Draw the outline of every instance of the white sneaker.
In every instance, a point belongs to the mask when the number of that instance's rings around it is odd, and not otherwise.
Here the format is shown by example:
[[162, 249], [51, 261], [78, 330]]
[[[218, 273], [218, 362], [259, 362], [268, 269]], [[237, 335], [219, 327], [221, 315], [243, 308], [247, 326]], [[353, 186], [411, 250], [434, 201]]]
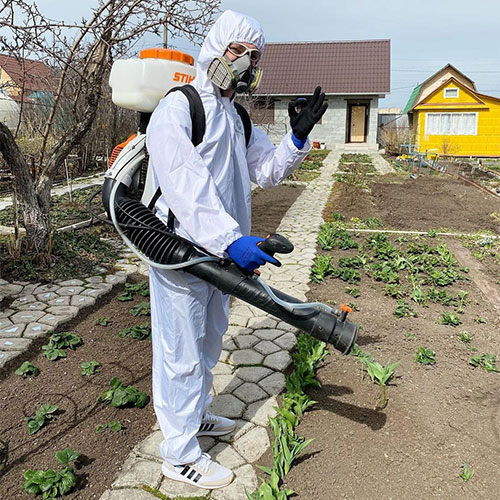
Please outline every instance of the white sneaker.
[[162, 465], [162, 471], [165, 476], [171, 479], [187, 483], [199, 488], [210, 489], [215, 489], [224, 487], [230, 484], [235, 477], [232, 471], [212, 460], [207, 453], [203, 453], [197, 461], [190, 464], [174, 465], [164, 462]]
[[198, 431], [197, 436], [219, 436], [227, 434], [231, 432], [235, 429], [236, 425], [234, 421], [228, 418], [214, 415], [207, 410], [202, 418], [202, 422]]

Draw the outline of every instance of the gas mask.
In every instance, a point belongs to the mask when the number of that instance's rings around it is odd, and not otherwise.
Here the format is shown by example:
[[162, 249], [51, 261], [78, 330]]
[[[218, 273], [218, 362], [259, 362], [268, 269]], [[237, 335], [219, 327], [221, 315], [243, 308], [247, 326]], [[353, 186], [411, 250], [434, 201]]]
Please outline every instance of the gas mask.
[[246, 92], [250, 94], [258, 87], [262, 77], [262, 69], [257, 67], [252, 67], [249, 54], [246, 54], [232, 61], [226, 55], [214, 59], [210, 64], [207, 71], [207, 75], [210, 81], [216, 86], [222, 90], [234, 89], [238, 93], [242, 93]]

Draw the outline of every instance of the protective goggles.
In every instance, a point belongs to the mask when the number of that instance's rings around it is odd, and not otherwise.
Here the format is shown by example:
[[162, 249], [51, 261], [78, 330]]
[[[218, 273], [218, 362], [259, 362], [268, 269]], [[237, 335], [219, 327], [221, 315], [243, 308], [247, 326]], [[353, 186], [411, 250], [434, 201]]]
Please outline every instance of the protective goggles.
[[248, 53], [252, 63], [256, 63], [260, 60], [261, 54], [258, 49], [251, 49], [242, 44], [237, 42], [232, 42], [226, 49], [233, 55], [237, 57], [242, 57]]

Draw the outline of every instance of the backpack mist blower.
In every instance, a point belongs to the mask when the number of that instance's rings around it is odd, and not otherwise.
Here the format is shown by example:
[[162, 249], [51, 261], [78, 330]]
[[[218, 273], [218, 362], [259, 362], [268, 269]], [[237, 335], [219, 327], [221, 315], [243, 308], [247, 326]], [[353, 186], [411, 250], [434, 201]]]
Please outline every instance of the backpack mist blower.
[[[139, 131], [125, 143], [118, 146], [113, 152], [102, 190], [103, 203], [108, 216], [127, 245], [138, 257], [151, 266], [162, 269], [173, 269], [189, 273], [211, 284], [224, 293], [238, 298], [310, 334], [320, 340], [331, 344], [342, 353], [348, 354], [356, 341], [358, 326], [345, 318], [351, 309], [346, 306], [335, 309], [319, 302], [305, 303], [269, 286], [255, 273], [251, 273], [241, 268], [230, 259], [210, 255], [206, 250], [179, 236], [154, 214], [154, 205], [161, 192], [153, 193], [150, 185], [151, 177], [148, 173], [148, 156], [145, 142], [147, 125], [152, 112], [162, 97], [180, 83], [188, 84], [195, 76], [194, 61], [192, 57], [181, 52], [167, 49], [149, 49], [141, 52], [140, 59], [119, 60], [114, 63], [110, 77], [113, 101], [116, 105], [140, 112]], [[193, 120], [193, 134], [192, 141], [195, 146], [201, 142], [204, 130], [204, 112], [200, 97], [192, 86], [186, 85], [174, 89], [184, 92], [189, 101]], [[293, 249], [293, 244], [281, 235], [272, 234], [259, 247], [271, 256], [275, 253], [290, 253]], [[238, 110], [247, 131], [249, 120], [245, 111]]]

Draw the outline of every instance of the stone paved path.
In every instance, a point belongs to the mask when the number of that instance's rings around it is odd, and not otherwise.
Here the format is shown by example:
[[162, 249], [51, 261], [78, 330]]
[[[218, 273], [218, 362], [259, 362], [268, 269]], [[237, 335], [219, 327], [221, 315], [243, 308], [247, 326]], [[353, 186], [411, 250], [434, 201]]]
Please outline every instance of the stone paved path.
[[394, 173], [394, 169], [385, 159], [380, 153], [370, 153], [373, 163], [377, 171], [381, 174], [387, 174]]
[[[204, 451], [209, 452], [213, 459], [234, 470], [236, 478], [228, 487], [210, 492], [164, 478], [161, 472], [161, 459], [159, 448], [162, 437], [158, 427], [131, 452], [120, 473], [110, 489], [103, 494], [100, 500], [152, 500], [156, 497], [142, 489], [142, 485], [146, 485], [169, 497], [184, 496], [208, 497], [214, 500], [246, 500], [245, 488], [251, 492], [259, 485], [253, 465], [270, 446], [267, 428], [267, 418], [275, 414], [273, 407], [277, 405], [276, 396], [284, 389], [285, 383], [283, 372], [291, 361], [289, 351], [295, 346], [297, 329], [268, 315], [260, 310], [237, 299], [232, 305], [229, 319], [230, 325], [224, 339], [222, 355], [214, 370], [212, 412], [236, 419], [237, 429], [232, 434], [215, 439], [203, 436], [200, 440]], [[294, 253], [279, 257], [283, 267], [266, 266], [262, 270], [262, 277], [271, 285], [302, 300], [306, 300], [310, 269], [315, 256], [316, 236], [323, 221], [321, 215], [331, 189], [333, 173], [337, 170], [340, 153], [333, 152], [326, 158], [320, 176], [310, 183], [286, 214], [277, 231], [290, 239], [295, 246]]]

